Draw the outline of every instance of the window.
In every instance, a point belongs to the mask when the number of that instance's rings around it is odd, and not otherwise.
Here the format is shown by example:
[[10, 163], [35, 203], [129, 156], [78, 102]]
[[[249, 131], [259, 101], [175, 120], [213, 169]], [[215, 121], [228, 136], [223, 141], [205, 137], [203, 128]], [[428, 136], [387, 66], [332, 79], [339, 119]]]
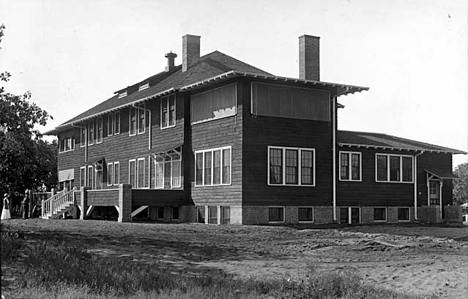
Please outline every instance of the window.
[[174, 94], [169, 96], [163, 97], [161, 101], [161, 128], [166, 128], [175, 126], [176, 122], [176, 107], [175, 98]]
[[88, 123], [88, 133], [89, 131], [88, 138], [88, 144], [91, 145], [94, 143], [95, 135], [94, 119]]
[[224, 185], [229, 185], [231, 182], [231, 147], [219, 148], [195, 152], [195, 185], [197, 186]]
[[87, 187], [93, 188], [94, 185], [93, 182], [94, 167], [92, 166], [88, 166], [87, 181], [88, 179], [87, 183]]
[[205, 206], [198, 206], [197, 209], [197, 223], [205, 223]]
[[211, 120], [218, 119], [234, 115], [236, 114], [237, 85], [234, 83], [191, 96], [191, 122], [194, 124]]
[[181, 159], [182, 157], [180, 152], [174, 150], [168, 153], [158, 154], [155, 159], [155, 188], [158, 189], [165, 188], [163, 189], [181, 188]]
[[137, 188], [144, 188], [145, 186], [145, 158], [139, 158], [138, 160], [137, 173], [138, 171], [137, 184]]
[[139, 86], [139, 91], [145, 90], [145, 89], [149, 88], [149, 83], [145, 83], [145, 84]]
[[258, 83], [252, 83], [252, 97], [251, 114], [256, 115], [300, 119], [304, 119], [322, 121], [330, 121], [330, 95], [328, 91], [316, 90], [293, 87], [268, 84]]
[[340, 180], [345, 181], [361, 181], [361, 153], [351, 152], [340, 152]]
[[80, 187], [85, 187], [86, 185], [86, 167], [80, 167]]
[[268, 163], [269, 167], [268, 176], [268, 185], [285, 185], [308, 186], [315, 186], [315, 180], [314, 174], [315, 164], [315, 150], [306, 148], [294, 148], [278, 147], [268, 146]]
[[340, 208], [340, 223], [355, 224], [359, 224], [360, 222], [360, 208], [358, 207], [351, 207], [347, 208]]
[[145, 123], [146, 125], [145, 119], [146, 115], [146, 111], [141, 109], [138, 109], [137, 113], [138, 115], [138, 134], [142, 134], [145, 133]]
[[376, 182], [413, 182], [413, 156], [394, 155], [380, 154], [376, 154]]
[[213, 224], [217, 224], [218, 217], [218, 211], [217, 206], [209, 206], [208, 209], [208, 223]]
[[134, 159], [129, 161], [129, 183], [134, 189], [136, 186], [136, 160]]
[[60, 139], [59, 146], [59, 152], [64, 152], [73, 151], [75, 148], [75, 139], [72, 137], [68, 137]]
[[127, 91], [126, 91], [119, 93], [118, 99], [119, 97], [119, 99], [127, 96]]
[[137, 125], [137, 109], [134, 108], [130, 108], [129, 121], [129, 135], [131, 136], [136, 135]]
[[374, 208], [374, 221], [380, 221], [385, 222], [387, 219], [387, 209], [385, 208]]
[[408, 208], [398, 208], [397, 215], [398, 213], [398, 221], [409, 221], [410, 219], [410, 209]]
[[86, 145], [86, 128], [80, 128], [80, 146], [83, 147]]
[[172, 207], [172, 220], [179, 220], [179, 207]]
[[113, 168], [114, 172], [113, 179], [113, 184], [115, 185], [119, 185], [120, 183], [120, 163], [118, 162], [114, 162], [114, 166]]
[[108, 163], [107, 166], [107, 186], [112, 186], [113, 184], [113, 173], [114, 175], [113, 167], [113, 163]]
[[114, 133], [114, 123], [115, 125], [114, 114], [112, 113], [108, 115], [107, 134], [107, 136], [112, 136]]
[[102, 117], [98, 117], [96, 123], [96, 143], [102, 143], [103, 135], [103, 122]]
[[164, 220], [164, 207], [157, 207], [157, 219], [160, 220]]
[[313, 208], [311, 207], [299, 207], [298, 210], [298, 221], [301, 222], [313, 222]]
[[269, 222], [284, 222], [284, 207], [269, 207]]
[[221, 207], [221, 224], [230, 224], [230, 207]]
[[115, 135], [120, 134], [120, 111], [119, 111], [115, 113], [114, 118], [114, 133]]

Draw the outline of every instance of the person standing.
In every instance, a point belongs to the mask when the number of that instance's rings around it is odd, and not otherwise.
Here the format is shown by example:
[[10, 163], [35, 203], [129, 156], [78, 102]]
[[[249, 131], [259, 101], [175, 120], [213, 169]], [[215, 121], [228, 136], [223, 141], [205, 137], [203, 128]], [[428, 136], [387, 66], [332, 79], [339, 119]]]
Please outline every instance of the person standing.
[[1, 215], [1, 220], [4, 220], [11, 219], [10, 209], [10, 202], [8, 193], [6, 193], [4, 194], [3, 203], [3, 207]]
[[23, 219], [28, 219], [29, 214], [29, 210], [30, 198], [29, 191], [30, 190], [26, 189], [24, 198], [22, 202], [22, 209]]

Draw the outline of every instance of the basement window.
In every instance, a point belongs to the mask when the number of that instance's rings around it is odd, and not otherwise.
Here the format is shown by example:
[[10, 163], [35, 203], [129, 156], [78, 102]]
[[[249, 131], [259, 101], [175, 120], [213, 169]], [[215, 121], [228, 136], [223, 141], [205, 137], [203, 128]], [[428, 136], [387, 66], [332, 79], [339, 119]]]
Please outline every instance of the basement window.
[[387, 209], [385, 208], [374, 208], [374, 221], [377, 222], [383, 222], [387, 221]]

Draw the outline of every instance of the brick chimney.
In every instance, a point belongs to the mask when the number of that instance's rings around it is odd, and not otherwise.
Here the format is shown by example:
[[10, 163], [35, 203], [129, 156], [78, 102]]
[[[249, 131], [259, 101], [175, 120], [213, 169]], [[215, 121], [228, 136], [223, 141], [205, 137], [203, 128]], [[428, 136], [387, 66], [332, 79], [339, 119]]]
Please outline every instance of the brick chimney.
[[299, 78], [307, 80], [320, 81], [320, 37], [312, 36], [308, 35], [304, 35], [299, 37]]
[[171, 53], [167, 53], [165, 56], [167, 59], [167, 63], [166, 72], [168, 72], [174, 69], [175, 63], [174, 65], [174, 61], [177, 56], [177, 54], [170, 52]]
[[200, 36], [190, 35], [187, 34], [182, 37], [183, 38], [182, 53], [182, 71], [184, 72], [188, 70], [191, 66], [197, 62], [200, 57]]

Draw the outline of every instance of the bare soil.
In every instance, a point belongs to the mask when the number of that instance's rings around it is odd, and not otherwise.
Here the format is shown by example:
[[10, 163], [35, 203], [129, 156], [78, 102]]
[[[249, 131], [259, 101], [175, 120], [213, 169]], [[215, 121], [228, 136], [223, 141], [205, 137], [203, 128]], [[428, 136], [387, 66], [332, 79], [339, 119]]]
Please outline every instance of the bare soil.
[[[12, 229], [23, 231], [27, 242], [56, 238], [74, 246], [82, 247], [97, 255], [111, 256], [144, 262], [160, 262], [168, 266], [173, 272], [197, 275], [225, 273], [240, 277], [256, 277], [262, 279], [288, 277], [295, 279], [302, 278], [312, 271], [349, 270], [360, 276], [364, 282], [412, 294], [434, 294], [440, 298], [468, 298], [468, 226], [425, 226], [416, 224], [342, 227], [336, 226], [302, 228], [282, 227], [187, 224], [122, 223], [102, 221], [15, 219], [8, 221]], [[5, 271], [6, 275], [16, 275], [10, 271]], [[2, 276], [6, 269], [2, 266]]]

